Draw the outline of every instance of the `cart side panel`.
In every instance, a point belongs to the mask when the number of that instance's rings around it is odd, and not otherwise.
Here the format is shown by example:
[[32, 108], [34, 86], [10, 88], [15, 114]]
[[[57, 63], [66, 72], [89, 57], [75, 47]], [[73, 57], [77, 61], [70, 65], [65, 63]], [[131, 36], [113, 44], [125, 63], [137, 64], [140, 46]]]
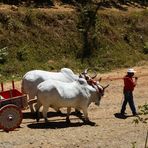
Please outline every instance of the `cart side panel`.
[[17, 106], [21, 109], [26, 109], [28, 105], [27, 100], [27, 96], [25, 95], [21, 95], [23, 96], [19, 96], [7, 99], [0, 100], [0, 108], [8, 104], [13, 104]]
[[12, 90], [4, 91], [0, 92], [0, 94], [4, 99], [8, 99], [14, 97], [20, 96], [23, 95], [22, 93], [15, 89], [10, 89]]

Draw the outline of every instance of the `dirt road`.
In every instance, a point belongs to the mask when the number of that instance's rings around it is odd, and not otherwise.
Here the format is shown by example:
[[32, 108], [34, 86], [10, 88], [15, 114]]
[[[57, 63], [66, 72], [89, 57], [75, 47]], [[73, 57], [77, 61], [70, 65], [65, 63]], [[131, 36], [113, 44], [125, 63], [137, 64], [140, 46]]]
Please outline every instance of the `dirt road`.
[[[137, 148], [144, 148], [145, 140], [146, 136], [146, 132], [148, 128], [148, 124], [143, 124], [141, 123], [135, 126], [132, 122], [137, 117], [132, 117], [129, 107], [127, 107], [127, 113], [128, 117], [124, 119], [118, 118], [117, 116], [120, 110], [122, 101], [122, 92], [123, 82], [121, 79], [112, 81], [106, 80], [102, 81], [103, 84], [111, 83], [109, 87], [106, 91], [105, 95], [101, 102], [100, 106], [98, 107], [93, 104], [91, 104], [88, 110], [89, 116], [91, 120], [96, 123], [96, 126], [84, 125], [81, 119], [80, 119], [74, 115], [70, 115], [71, 123], [69, 126], [65, 122], [65, 116], [58, 116], [51, 108], [50, 110], [48, 118], [50, 122], [46, 125], [44, 124], [42, 119], [38, 124], [36, 122], [30, 114], [28, 110], [24, 112], [24, 118], [20, 128], [18, 128], [14, 131], [6, 133], [0, 130], [0, 148], [69, 148], [73, 148], [77, 147], [84, 148], [131, 148], [135, 146]], [[138, 84], [135, 89], [134, 94], [136, 106], [143, 105], [148, 102], [148, 76], [141, 76], [138, 80]], [[113, 77], [123, 77], [126, 73], [126, 69], [123, 69], [100, 75], [102, 78]], [[139, 67], [135, 67], [136, 72], [137, 70], [137, 75], [144, 75], [148, 74], [148, 66], [143, 66]], [[20, 82], [16, 82], [18, 89], [20, 88]], [[7, 84], [7, 88], [9, 88], [11, 84]], [[65, 110], [62, 111], [65, 112]]]

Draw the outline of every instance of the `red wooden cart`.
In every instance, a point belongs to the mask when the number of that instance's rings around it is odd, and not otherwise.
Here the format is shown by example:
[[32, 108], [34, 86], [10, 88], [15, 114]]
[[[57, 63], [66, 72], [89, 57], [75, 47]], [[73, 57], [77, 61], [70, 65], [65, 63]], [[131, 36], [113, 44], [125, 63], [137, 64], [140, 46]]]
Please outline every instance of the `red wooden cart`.
[[22, 110], [26, 109], [28, 105], [27, 102], [27, 96], [23, 94], [14, 87], [14, 81], [12, 81], [12, 89], [4, 91], [3, 83], [1, 83], [0, 101], [0, 129], [3, 129], [5, 131], [11, 131], [15, 129], [20, 126], [21, 123], [23, 118]]

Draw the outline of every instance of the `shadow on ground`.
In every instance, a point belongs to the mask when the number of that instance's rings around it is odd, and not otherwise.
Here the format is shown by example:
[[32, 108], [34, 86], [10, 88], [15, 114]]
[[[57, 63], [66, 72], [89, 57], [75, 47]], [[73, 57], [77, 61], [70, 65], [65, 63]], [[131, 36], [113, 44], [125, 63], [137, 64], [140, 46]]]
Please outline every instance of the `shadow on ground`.
[[53, 122], [43, 123], [39, 123], [29, 124], [28, 127], [34, 129], [52, 129], [63, 128], [74, 127], [78, 127], [83, 125], [85, 124], [80, 122], [74, 123], [66, 123], [65, 121], [61, 121], [59, 122]]
[[[52, 129], [62, 128], [73, 127], [78, 127], [84, 125], [86, 125], [95, 126], [95, 122], [92, 122], [90, 121], [86, 123], [83, 116], [81, 115], [83, 114], [78, 114], [74, 112], [71, 113], [71, 115], [73, 115], [81, 119], [82, 121], [83, 122], [71, 123], [67, 123], [66, 120], [66, 115], [65, 113], [49, 112], [48, 112], [47, 116], [49, 117], [47, 118], [56, 117], [65, 117], [65, 119], [56, 119], [53, 121], [54, 120], [47, 122], [49, 123], [38, 122], [29, 124], [28, 127], [34, 129], [49, 129], [47, 128]], [[35, 119], [36, 117], [35, 112], [34, 114], [32, 113], [24, 113], [23, 116], [24, 114], [24, 119], [29, 119], [27, 118]], [[40, 114], [40, 119], [43, 118], [41, 112]], [[58, 121], [60, 120], [65, 120], [63, 121]], [[69, 119], [72, 120], [72, 118]]]
[[[58, 112], [48, 112], [47, 115], [48, 118], [60, 116], [62, 117], [66, 117], [66, 114], [64, 113], [59, 112], [61, 113]], [[26, 119], [36, 119], [36, 113], [26, 112], [24, 113], [23, 114], [23, 118]], [[40, 112], [40, 118], [42, 118], [42, 114]]]
[[[54, 117], [58, 117], [58, 116], [62, 117], [66, 117], [66, 113], [58, 112], [48, 112], [47, 115], [48, 118]], [[23, 118], [26, 119], [36, 119], [36, 113], [26, 112], [24, 113], [23, 114]], [[71, 112], [70, 116], [71, 115], [74, 115], [80, 118], [82, 118], [82, 113]], [[44, 118], [42, 116], [42, 113], [40, 113], [40, 118]]]
[[79, 127], [85, 125], [95, 126], [96, 125], [95, 122], [91, 122], [91, 121], [88, 123], [82, 122], [68, 123], [65, 121], [61, 121], [55, 120], [57, 121], [51, 121], [47, 123], [45, 123], [41, 122], [28, 124], [27, 126], [32, 129], [58, 129], [62, 128], [75, 127]]

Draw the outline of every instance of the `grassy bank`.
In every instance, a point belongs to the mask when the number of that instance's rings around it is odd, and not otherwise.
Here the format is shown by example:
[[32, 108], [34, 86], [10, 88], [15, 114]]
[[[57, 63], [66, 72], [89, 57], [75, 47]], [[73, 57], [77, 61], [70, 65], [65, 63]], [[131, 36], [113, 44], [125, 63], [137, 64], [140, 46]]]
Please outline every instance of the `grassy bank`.
[[81, 55], [83, 51], [83, 46], [82, 33], [78, 27], [79, 21], [77, 12], [71, 8], [67, 11], [60, 11], [53, 9], [39, 9], [23, 8], [21, 7], [16, 10], [8, 9], [0, 9], [0, 71], [1, 79], [11, 78], [13, 76], [18, 78], [28, 71], [32, 69], [57, 70], [63, 67], [70, 67], [76, 72], [87, 67], [89, 67], [100, 72], [122, 67], [130, 67], [135, 65], [141, 61], [147, 61], [148, 58], [146, 42], [148, 41], [148, 11], [146, 10], [134, 12], [111, 11], [99, 10], [96, 19], [95, 26], [91, 35], [95, 46], [91, 50], [91, 56], [85, 57], [82, 59]]

